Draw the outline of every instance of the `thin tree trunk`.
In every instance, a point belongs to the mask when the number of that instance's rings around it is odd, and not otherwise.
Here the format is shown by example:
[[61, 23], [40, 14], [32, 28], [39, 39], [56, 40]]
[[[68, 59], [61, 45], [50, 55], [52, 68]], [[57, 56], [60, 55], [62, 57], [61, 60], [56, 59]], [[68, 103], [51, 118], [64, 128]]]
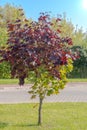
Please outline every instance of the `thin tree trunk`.
[[19, 85], [22, 86], [23, 86], [25, 81], [23, 80], [26, 78], [22, 77], [19, 77]]
[[43, 99], [41, 97], [39, 103], [38, 116], [38, 125], [41, 125], [42, 117], [41, 110], [42, 112], [42, 107]]

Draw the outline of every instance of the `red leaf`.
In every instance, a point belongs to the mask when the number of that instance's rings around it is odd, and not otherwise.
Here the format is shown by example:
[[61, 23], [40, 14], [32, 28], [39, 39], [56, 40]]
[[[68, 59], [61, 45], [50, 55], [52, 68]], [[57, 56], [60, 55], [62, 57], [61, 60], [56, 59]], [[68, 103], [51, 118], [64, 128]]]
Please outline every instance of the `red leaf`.
[[61, 32], [58, 28], [57, 31], [58, 33], [62, 33]]

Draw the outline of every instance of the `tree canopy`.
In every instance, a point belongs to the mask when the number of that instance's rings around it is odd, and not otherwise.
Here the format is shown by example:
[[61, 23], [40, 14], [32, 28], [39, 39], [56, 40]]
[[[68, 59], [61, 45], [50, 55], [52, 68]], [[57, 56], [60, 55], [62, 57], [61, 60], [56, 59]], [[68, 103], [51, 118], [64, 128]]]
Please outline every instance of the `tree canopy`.
[[[72, 56], [72, 53], [68, 46], [72, 45], [72, 41], [71, 38], [67, 37], [63, 38], [60, 37], [61, 33], [60, 29], [59, 28], [59, 24], [61, 20], [62, 19], [58, 18], [56, 20], [56, 24], [58, 24], [58, 28], [56, 32], [54, 29], [53, 31], [51, 27], [53, 26], [50, 20], [50, 16], [47, 14], [46, 16], [43, 12], [42, 15], [38, 18], [38, 22], [34, 21], [30, 23], [25, 18], [25, 22], [23, 25], [23, 21], [19, 19], [18, 19], [13, 23], [8, 22], [8, 40], [7, 44], [8, 46], [3, 50], [1, 50], [1, 54], [3, 58], [2, 57], [1, 61], [7, 61], [11, 64], [12, 74], [13, 77], [17, 76], [19, 78], [26, 78], [28, 74], [28, 70], [36, 70], [37, 67], [41, 65], [44, 65], [47, 70], [55, 77], [60, 78], [60, 74], [58, 68], [62, 65], [67, 65], [68, 61], [69, 58], [73, 59], [78, 55], [74, 54]], [[57, 70], [56, 68], [57, 66]]]
[[6, 46], [1, 48], [0, 51], [0, 63], [4, 61], [8, 62], [10, 64], [11, 68], [11, 73], [12, 77], [16, 77], [19, 78], [19, 84], [22, 85], [24, 84], [24, 80], [28, 75], [30, 71], [34, 72], [36, 76], [36, 80], [33, 85], [30, 92], [32, 94], [32, 98], [35, 98], [38, 94], [39, 98], [39, 115], [38, 124], [41, 124], [41, 112], [42, 102], [46, 95], [48, 96], [52, 94], [56, 94], [60, 91], [58, 90], [64, 88], [64, 86], [66, 82], [66, 74], [72, 70], [72, 61], [78, 58], [78, 52], [76, 53], [75, 51], [75, 53], [71, 51], [71, 46], [73, 45], [72, 40], [70, 37], [63, 37], [62, 38], [60, 29], [61, 19], [57, 17], [55, 21], [57, 26], [56, 30], [51, 27], [54, 26], [53, 22], [52, 22], [49, 14], [41, 13], [40, 18], [39, 16], [38, 21], [30, 21], [26, 19], [16, 19], [16, 21], [12, 22], [8, 21], [7, 23], [7, 27], [8, 37], [7, 44]]

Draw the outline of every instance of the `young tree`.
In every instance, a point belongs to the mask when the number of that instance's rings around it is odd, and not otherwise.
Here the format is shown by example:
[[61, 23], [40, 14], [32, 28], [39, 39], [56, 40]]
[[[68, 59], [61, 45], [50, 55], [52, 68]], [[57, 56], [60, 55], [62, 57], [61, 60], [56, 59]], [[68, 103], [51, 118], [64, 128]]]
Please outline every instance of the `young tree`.
[[28, 75], [29, 71], [33, 71], [34, 72], [36, 76], [36, 80], [34, 84], [31, 89], [30, 93], [32, 94], [32, 98], [35, 98], [38, 94], [39, 98], [39, 109], [38, 124], [41, 124], [41, 111], [43, 100], [44, 99], [46, 95], [56, 94], [60, 91], [58, 90], [63, 88], [66, 82], [66, 75], [71, 69], [72, 71], [72, 60], [76, 59], [77, 57], [77, 53], [72, 53], [69, 46], [73, 45], [72, 44], [72, 41], [70, 37], [61, 38], [61, 33], [59, 23], [60, 25], [61, 20], [60, 18], [56, 18], [56, 22], [58, 26], [57, 30], [56, 31], [52, 29], [53, 24], [50, 19], [50, 16], [47, 14], [41, 13], [40, 18], [39, 16], [38, 21], [34, 21], [30, 23], [25, 19], [24, 25], [23, 22], [19, 19], [17, 19], [15, 23], [8, 23], [8, 37], [7, 47], [1, 50], [0, 51], [1, 58], [0, 62], [6, 61], [10, 63], [11, 67], [11, 73], [13, 77], [18, 77], [19, 79], [19, 84], [22, 85], [24, 84], [24, 80]]

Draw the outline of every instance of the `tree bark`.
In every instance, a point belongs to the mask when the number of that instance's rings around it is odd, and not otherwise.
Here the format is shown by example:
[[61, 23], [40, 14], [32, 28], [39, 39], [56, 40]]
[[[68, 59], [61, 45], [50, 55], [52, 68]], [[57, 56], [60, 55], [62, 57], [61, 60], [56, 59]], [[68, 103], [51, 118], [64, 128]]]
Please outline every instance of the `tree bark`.
[[19, 77], [19, 85], [22, 86], [24, 85], [24, 79], [26, 78], [22, 77]]
[[42, 112], [42, 107], [43, 99], [41, 97], [39, 103], [38, 116], [38, 125], [41, 125], [42, 121], [41, 123], [42, 119], [42, 115], [41, 110]]

